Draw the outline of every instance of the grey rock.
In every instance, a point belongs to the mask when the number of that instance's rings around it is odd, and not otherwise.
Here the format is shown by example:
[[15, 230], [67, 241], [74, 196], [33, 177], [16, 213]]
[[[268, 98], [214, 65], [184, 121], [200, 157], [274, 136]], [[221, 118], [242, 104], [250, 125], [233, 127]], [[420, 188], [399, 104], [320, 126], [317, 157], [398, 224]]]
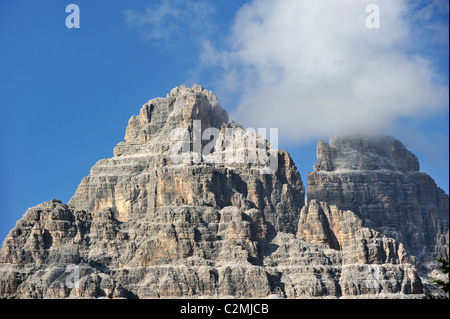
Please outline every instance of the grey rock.
[[310, 203], [314, 201], [325, 202], [342, 210], [351, 210], [362, 222], [362, 226], [368, 227], [403, 244], [404, 248], [409, 256], [409, 261], [415, 264], [423, 278], [427, 278], [430, 271], [436, 268], [435, 258], [441, 256], [448, 258], [448, 251], [444, 245], [448, 242], [449, 216], [449, 202], [448, 195], [438, 187], [432, 178], [419, 170], [419, 164], [415, 155], [408, 151], [402, 143], [394, 138], [386, 136], [353, 136], [332, 137], [329, 144], [324, 141], [319, 141], [317, 149], [317, 162], [314, 166], [314, 172], [308, 173], [308, 199]]
[[[262, 174], [259, 162], [196, 162], [193, 148], [194, 120], [201, 120], [201, 132], [210, 126], [218, 129], [223, 142], [227, 129], [234, 128], [248, 144], [254, 133], [246, 132], [237, 123], [228, 123], [228, 115], [211, 92], [195, 84], [191, 89], [183, 86], [174, 89], [164, 98], [153, 99], [143, 105], [138, 116], [132, 116], [126, 129], [125, 140], [114, 147], [114, 157], [98, 161], [82, 181], [68, 205], [54, 199], [29, 209], [9, 233], [0, 250], [0, 297], [5, 298], [102, 298], [237, 297], [255, 298], [276, 297], [282, 298], [331, 297], [336, 298], [359, 297], [422, 298], [422, 282], [406, 255], [401, 241], [367, 223], [361, 211], [329, 204], [343, 195], [329, 190], [329, 202], [311, 201], [305, 206], [303, 181], [291, 157], [283, 150], [277, 150], [278, 169], [272, 174]], [[402, 174], [409, 172], [417, 173], [415, 158], [399, 146], [393, 150], [381, 143], [370, 147], [367, 159], [356, 155], [350, 160], [352, 167], [374, 171], [396, 169]], [[178, 128], [186, 129], [190, 138], [191, 161], [178, 163], [171, 158], [171, 132]], [[331, 174], [345, 163], [344, 156], [334, 159], [334, 149], [321, 142], [320, 168]], [[213, 149], [227, 152], [226, 144], [217, 142]], [[262, 136], [255, 136], [265, 147], [270, 144]], [[373, 166], [372, 157], [387, 160]], [[242, 150], [243, 145], [235, 145], [233, 151]], [[407, 156], [406, 164], [399, 159]], [[269, 152], [256, 155], [267, 156]], [[395, 227], [388, 223], [385, 227]]]

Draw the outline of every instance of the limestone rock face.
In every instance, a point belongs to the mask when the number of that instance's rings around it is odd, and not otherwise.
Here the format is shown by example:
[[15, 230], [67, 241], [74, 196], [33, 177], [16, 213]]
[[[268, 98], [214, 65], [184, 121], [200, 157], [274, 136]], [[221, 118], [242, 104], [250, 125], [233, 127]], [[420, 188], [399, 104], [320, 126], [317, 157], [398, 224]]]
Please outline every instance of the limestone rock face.
[[[0, 297], [5, 298], [138, 298], [193, 297], [299, 298], [310, 297], [368, 297], [413, 298], [422, 296], [422, 283], [408, 257], [401, 241], [372, 226], [356, 207], [340, 206], [331, 199], [342, 198], [342, 193], [328, 192], [330, 201], [311, 201], [305, 206], [305, 190], [298, 170], [287, 151], [270, 149], [269, 140], [234, 123], [228, 123], [228, 115], [211, 92], [195, 84], [191, 89], [183, 86], [174, 89], [164, 98], [155, 98], [143, 105], [138, 116], [132, 116], [126, 129], [125, 140], [114, 147], [114, 157], [98, 161], [82, 181], [68, 205], [54, 199], [29, 209], [9, 233], [0, 250]], [[320, 168], [331, 174], [342, 164], [333, 157], [333, 148], [322, 142]], [[417, 168], [417, 161], [411, 155], [407, 162], [389, 159], [385, 161], [405, 174]], [[356, 167], [378, 171], [365, 159], [356, 157], [352, 161]], [[406, 156], [380, 144], [378, 149], [395, 159]], [[230, 130], [237, 139], [230, 145]], [[384, 227], [396, 229], [388, 220]], [[253, 152], [250, 146], [256, 144], [260, 146]], [[211, 152], [199, 152], [209, 147]]]
[[[2, 297], [23, 298], [148, 298], [175, 297], [241, 297], [262, 298], [273, 296], [284, 298], [379, 296], [399, 297], [404, 296], [413, 297], [422, 292], [421, 282], [411, 265], [394, 258], [387, 262], [385, 253], [376, 236], [367, 235], [367, 242], [355, 242], [356, 249], [352, 248], [342, 252], [319, 244], [309, 243], [290, 233], [275, 232], [258, 209], [244, 211], [232, 206], [218, 210], [211, 207], [190, 206], [166, 207], [151, 217], [133, 221], [119, 222], [109, 208], [93, 214], [75, 210], [55, 199], [29, 209], [8, 236], [2, 248], [0, 263], [0, 289]], [[364, 256], [359, 246], [369, 249]]]
[[[214, 162], [194, 161], [199, 155], [194, 153], [195, 127], [194, 121], [200, 121], [202, 136], [206, 128], [217, 128], [222, 137], [227, 129], [243, 132], [243, 128], [234, 124], [228, 124], [228, 116], [212, 93], [195, 84], [192, 89], [184, 86], [173, 89], [167, 97], [153, 99], [142, 106], [139, 116], [132, 116], [126, 129], [125, 140], [116, 146], [113, 158], [101, 160], [92, 167], [90, 175], [83, 179], [69, 205], [92, 212], [100, 211], [106, 207], [110, 207], [116, 212], [118, 220], [127, 221], [130, 217], [153, 212], [161, 207], [186, 205], [218, 207], [235, 206], [243, 209], [256, 208], [262, 211], [267, 219], [271, 220], [277, 230], [295, 231], [298, 218], [297, 210], [304, 205], [304, 188], [300, 175], [288, 153], [281, 150], [277, 153], [278, 169], [274, 175], [260, 174], [258, 163], [236, 163], [232, 161], [226, 162], [224, 153], [221, 160]], [[187, 145], [191, 151], [184, 154], [190, 157], [187, 162], [173, 163], [171, 147], [175, 142], [171, 140], [174, 130], [184, 130], [188, 135]], [[235, 143], [231, 149], [236, 153], [239, 145]], [[225, 145], [214, 145], [216, 149], [221, 148], [225, 152]], [[204, 148], [207, 143], [203, 140], [201, 144]], [[233, 160], [237, 155], [231, 155]]]
[[[350, 210], [359, 218], [361, 226], [372, 228], [383, 235], [402, 243], [410, 258], [421, 271], [427, 271], [438, 255], [446, 255], [445, 243], [448, 242], [449, 206], [448, 196], [438, 187], [430, 176], [419, 171], [419, 164], [415, 155], [408, 151], [400, 141], [388, 136], [369, 137], [368, 136], [352, 136], [331, 137], [329, 144], [324, 141], [319, 142], [317, 148], [317, 162], [314, 166], [314, 172], [308, 173], [308, 200], [312, 202], [315, 200], [333, 205], [342, 210]], [[315, 240], [330, 241], [330, 238], [315, 238]]]
[[330, 206], [326, 203], [313, 200], [302, 209], [299, 224], [297, 236], [304, 239], [309, 242], [314, 243], [325, 244], [334, 249], [342, 251], [345, 263], [380, 264], [399, 264], [408, 262], [407, 255], [402, 243], [399, 243], [393, 239], [385, 236], [372, 229], [362, 226], [362, 220], [351, 211], [344, 211], [340, 210], [334, 205]]

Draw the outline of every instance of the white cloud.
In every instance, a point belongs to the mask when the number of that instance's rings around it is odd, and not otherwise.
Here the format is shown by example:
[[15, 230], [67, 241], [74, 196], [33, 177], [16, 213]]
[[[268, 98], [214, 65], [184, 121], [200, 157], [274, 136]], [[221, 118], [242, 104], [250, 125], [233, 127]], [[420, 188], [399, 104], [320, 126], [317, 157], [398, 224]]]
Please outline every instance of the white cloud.
[[[299, 142], [327, 136], [343, 131], [365, 130], [376, 131], [389, 129], [399, 117], [414, 117], [445, 110], [448, 106], [448, 87], [443, 84], [432, 63], [418, 54], [412, 54], [417, 46], [413, 22], [421, 17], [421, 25], [428, 25], [433, 8], [427, 5], [420, 14], [416, 10], [415, 17], [411, 15], [411, 2], [399, 0], [356, 1], [346, 0], [253, 0], [238, 11], [225, 51], [214, 49], [213, 42], [205, 42], [201, 60], [204, 65], [219, 65], [224, 69], [219, 85], [230, 94], [239, 94], [238, 106], [230, 116], [238, 122], [255, 127], [278, 127], [282, 140]], [[377, 29], [368, 29], [365, 24], [366, 14], [365, 7], [371, 3], [379, 4], [381, 15], [381, 27]], [[442, 28], [442, 24], [429, 25], [431, 29]], [[434, 1], [434, 9], [443, 1]]]

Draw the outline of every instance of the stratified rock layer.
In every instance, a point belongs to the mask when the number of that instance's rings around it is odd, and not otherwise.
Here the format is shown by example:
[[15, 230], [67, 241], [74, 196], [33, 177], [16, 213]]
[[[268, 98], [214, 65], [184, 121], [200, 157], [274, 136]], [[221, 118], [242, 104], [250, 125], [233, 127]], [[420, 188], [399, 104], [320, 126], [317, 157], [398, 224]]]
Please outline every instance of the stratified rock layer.
[[[232, 146], [231, 152], [242, 151], [256, 134], [244, 131], [238, 124], [228, 123], [228, 116], [211, 92], [195, 84], [191, 89], [184, 86], [176, 88], [165, 98], [152, 99], [142, 106], [139, 116], [133, 116], [128, 123], [124, 142], [119, 143], [114, 150], [114, 157], [101, 160], [92, 167], [90, 175], [84, 178], [68, 204], [53, 200], [29, 209], [7, 236], [0, 251], [0, 296], [4, 298], [85, 298], [238, 297], [264, 298], [276, 296], [282, 298], [325, 297], [421, 297], [422, 285], [414, 267], [409, 263], [402, 243], [367, 225], [359, 214], [321, 201], [312, 201], [305, 207], [303, 183], [297, 168], [287, 152], [280, 150], [276, 152], [276, 173], [262, 174], [263, 161], [208, 161], [206, 155], [200, 162], [195, 149], [195, 121], [201, 121], [201, 134], [209, 128], [215, 128], [221, 137], [214, 146], [214, 151], [230, 155], [225, 140], [229, 129], [235, 129], [246, 142]], [[176, 142], [171, 137], [181, 129], [188, 135], [189, 161], [175, 162], [171, 148]], [[271, 150], [256, 152], [258, 158], [275, 158]], [[256, 136], [259, 145], [270, 146], [261, 136]], [[204, 148], [210, 141], [204, 140], [201, 144]]]
[[186, 129], [192, 142], [194, 138], [194, 121], [201, 121], [201, 131], [210, 128], [221, 129], [222, 135], [227, 128], [243, 131], [241, 127], [234, 124], [228, 124], [228, 116], [212, 93], [199, 86], [195, 86], [191, 89], [184, 87], [176, 88], [165, 98], [152, 99], [143, 106], [138, 117], [134, 115], [129, 121], [125, 136], [125, 141], [118, 144], [114, 150], [114, 158], [101, 160], [92, 167], [90, 175], [83, 179], [69, 205], [92, 212], [100, 211], [105, 207], [112, 207], [120, 221], [126, 221], [132, 216], [152, 213], [162, 207], [186, 205], [218, 207], [235, 206], [243, 209], [256, 208], [262, 211], [265, 217], [273, 223], [276, 230], [295, 231], [298, 218], [298, 210], [304, 205], [304, 188], [300, 175], [288, 153], [280, 150], [278, 154], [278, 169], [274, 175], [260, 174], [258, 163], [228, 163], [224, 160], [220, 163], [194, 162], [194, 151], [188, 163], [173, 163], [171, 155], [171, 146], [175, 143], [170, 138], [176, 129]]
[[419, 170], [419, 163], [416, 156], [407, 150], [402, 143], [394, 138], [386, 136], [369, 137], [352, 135], [331, 138], [329, 144], [322, 140], [317, 145], [317, 162], [314, 166], [314, 172], [308, 173], [308, 200], [315, 200], [333, 205], [343, 210], [351, 210], [361, 220], [363, 226], [372, 228], [385, 235], [403, 244], [411, 259], [420, 270], [425, 272], [436, 264], [434, 258], [440, 256], [449, 257], [445, 245], [448, 241], [449, 209], [449, 197], [436, 184], [432, 178]]

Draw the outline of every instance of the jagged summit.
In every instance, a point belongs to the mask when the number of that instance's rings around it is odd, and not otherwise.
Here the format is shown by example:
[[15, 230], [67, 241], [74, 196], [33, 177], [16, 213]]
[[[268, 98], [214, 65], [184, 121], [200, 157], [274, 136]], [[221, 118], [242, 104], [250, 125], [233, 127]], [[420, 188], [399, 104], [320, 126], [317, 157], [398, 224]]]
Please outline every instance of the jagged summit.
[[[300, 175], [288, 153], [281, 150], [277, 151], [277, 165], [280, 169], [269, 179], [262, 177], [258, 170], [252, 169], [259, 164], [233, 160], [240, 145], [235, 140], [231, 147], [232, 154], [230, 162], [226, 157], [225, 141], [218, 139], [213, 148], [222, 157], [216, 162], [206, 162], [194, 149], [196, 124], [198, 124], [198, 138], [202, 137], [207, 129], [215, 128], [217, 134], [223, 137], [226, 129], [238, 128], [241, 133], [242, 128], [234, 124], [228, 124], [228, 114], [222, 109], [215, 95], [195, 84], [192, 89], [184, 86], [175, 88], [164, 98], [152, 99], [143, 105], [138, 116], [133, 115], [129, 121], [125, 136], [125, 142], [121, 142], [114, 148], [114, 158], [100, 160], [91, 170], [91, 174], [83, 180], [69, 203], [75, 207], [91, 211], [99, 211], [106, 207], [111, 207], [116, 210], [120, 220], [125, 221], [132, 215], [138, 215], [167, 205], [207, 205], [219, 208], [232, 205], [243, 209], [257, 208], [264, 212], [267, 218], [273, 221], [276, 229], [289, 229], [295, 233], [298, 217], [296, 211], [303, 206], [304, 188]], [[179, 146], [186, 146], [188, 160], [180, 162], [174, 160], [174, 144], [179, 142], [182, 134], [187, 140]], [[208, 139], [198, 144], [201, 152], [209, 141], [209, 134]], [[289, 205], [278, 205], [281, 201], [289, 202]], [[242, 138], [249, 136], [244, 131]]]
[[[392, 137], [374, 141], [349, 136], [332, 139], [329, 144], [321, 141], [318, 146], [318, 161], [308, 178], [309, 202], [305, 203], [305, 191], [301, 177], [291, 157], [284, 150], [272, 150], [266, 138], [228, 121], [228, 115], [211, 92], [198, 85], [176, 87], [165, 97], [151, 99], [129, 120], [124, 140], [115, 147], [113, 157], [99, 160], [80, 184], [68, 204], [53, 200], [29, 209], [7, 236], [0, 250], [0, 298], [65, 298], [69, 297], [148, 298], [175, 297], [246, 297], [256, 298], [349, 297], [368, 296], [398, 298], [420, 298], [423, 291], [421, 282], [409, 254], [423, 248], [428, 254], [436, 247], [436, 235], [440, 241], [448, 226], [441, 218], [441, 211], [448, 210], [448, 199], [418, 169], [417, 159]], [[340, 175], [343, 167], [352, 173]], [[410, 210], [418, 203], [419, 211]], [[431, 236], [425, 229], [434, 229]], [[437, 217], [430, 221], [427, 216]]]
[[172, 89], [166, 96], [167, 97], [171, 97], [184, 94], [188, 94], [197, 93], [211, 96], [215, 95], [211, 91], [207, 90], [200, 85], [196, 84], [193, 84], [192, 88], [187, 87], [185, 84], [183, 84]]
[[215, 95], [210, 91], [206, 90], [198, 85], [194, 85], [191, 89], [183, 85], [171, 90], [171, 94], [167, 94], [166, 98], [153, 98], [143, 105], [138, 116], [132, 116], [127, 127], [125, 137], [125, 142], [130, 143], [145, 143], [149, 142], [158, 135], [162, 135], [164, 139], [169, 139], [171, 130], [178, 128], [192, 128], [192, 121], [201, 119], [203, 128], [210, 127], [220, 128], [224, 124], [228, 123], [228, 114], [221, 106]]
[[378, 170], [383, 169], [406, 172], [409, 171], [419, 171], [419, 162], [416, 156], [412, 153], [398, 140], [390, 136], [344, 135], [346, 136], [332, 136], [328, 145], [323, 139], [319, 141], [317, 149], [317, 162], [314, 166], [314, 171], [330, 171], [343, 169], [354, 170]]
[[353, 211], [368, 226], [404, 244], [406, 249], [420, 270], [425, 273], [435, 266], [434, 259], [438, 255], [448, 255], [445, 245], [448, 241], [449, 206], [448, 195], [436, 185], [435, 181], [428, 175], [419, 171], [419, 163], [417, 157], [413, 154], [398, 140], [389, 136], [373, 136], [352, 135], [331, 137], [329, 144], [320, 140], [317, 147], [317, 162], [314, 166], [314, 172], [308, 173], [308, 200], [315, 200], [334, 205], [340, 208]]

